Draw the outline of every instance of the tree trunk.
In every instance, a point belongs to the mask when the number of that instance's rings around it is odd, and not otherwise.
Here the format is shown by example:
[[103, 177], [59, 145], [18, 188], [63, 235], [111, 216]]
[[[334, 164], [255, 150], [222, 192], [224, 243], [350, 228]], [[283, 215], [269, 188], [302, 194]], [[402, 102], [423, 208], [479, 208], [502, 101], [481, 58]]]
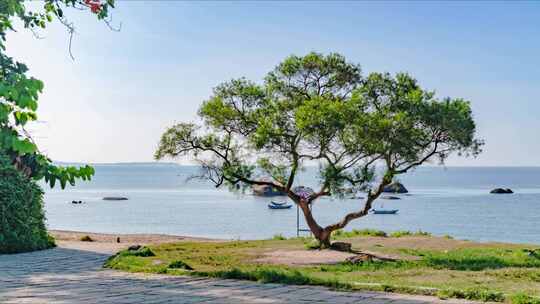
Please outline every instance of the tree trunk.
[[330, 239], [331, 235], [331, 231], [328, 231], [323, 229], [319, 236], [317, 239], [319, 242], [321, 250], [322, 249], [326, 249], [331, 247], [331, 241]]
[[296, 202], [300, 207], [304, 215], [307, 224], [314, 236], [320, 244], [320, 248], [330, 248], [331, 244], [330, 239], [331, 231], [324, 229], [318, 224], [314, 218], [308, 203], [304, 199]]

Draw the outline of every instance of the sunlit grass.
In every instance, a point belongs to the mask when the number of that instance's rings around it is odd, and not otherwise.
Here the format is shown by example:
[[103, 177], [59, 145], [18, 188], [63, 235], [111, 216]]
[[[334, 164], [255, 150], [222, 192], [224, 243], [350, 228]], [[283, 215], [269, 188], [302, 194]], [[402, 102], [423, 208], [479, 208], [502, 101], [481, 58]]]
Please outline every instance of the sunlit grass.
[[[305, 250], [304, 246], [312, 238], [294, 238], [286, 240], [280, 236], [270, 240], [222, 242], [189, 242], [155, 245], [148, 248], [155, 256], [144, 257], [122, 252], [109, 260], [105, 266], [125, 271], [190, 275], [251, 280], [255, 281], [304, 285], [320, 285], [342, 290], [372, 290], [419, 294], [487, 301], [508, 301], [521, 304], [529, 303], [538, 304], [536, 297], [540, 296], [540, 258], [531, 253], [530, 246], [524, 246], [508, 244], [484, 244], [432, 237], [423, 234], [401, 235], [399, 239], [388, 237], [380, 237], [381, 233], [371, 231], [356, 232], [352, 234], [377, 235], [377, 237], [368, 236], [356, 237], [351, 239], [356, 249], [364, 249], [361, 244], [377, 243], [366, 248], [370, 250], [383, 250], [385, 254], [391, 254], [404, 257], [396, 262], [371, 261], [359, 264], [343, 263], [332, 265], [294, 266], [261, 263], [258, 259], [266, 252], [277, 250]], [[351, 233], [339, 232], [338, 237], [349, 238]], [[415, 242], [422, 239], [422, 245], [406, 246], [410, 242]]]

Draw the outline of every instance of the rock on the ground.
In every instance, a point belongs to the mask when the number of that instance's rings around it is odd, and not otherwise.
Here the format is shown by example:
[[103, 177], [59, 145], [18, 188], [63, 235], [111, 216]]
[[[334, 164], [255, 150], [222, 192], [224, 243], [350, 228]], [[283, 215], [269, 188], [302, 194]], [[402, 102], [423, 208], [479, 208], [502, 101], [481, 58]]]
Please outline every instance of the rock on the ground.
[[331, 244], [331, 248], [335, 250], [346, 252], [350, 252], [352, 248], [352, 246], [350, 243], [342, 242], [334, 242]]
[[363, 252], [360, 253], [354, 256], [347, 258], [346, 261], [347, 262], [354, 264], [360, 264], [365, 262], [378, 261], [397, 261], [397, 259], [391, 257], [374, 255], [374, 254]]
[[139, 250], [142, 246], [140, 245], [132, 245], [128, 247], [128, 251], [135, 251]]
[[373, 261], [373, 256], [368, 254], [364, 254], [363, 253], [347, 258], [346, 261], [347, 262], [354, 264], [361, 264], [365, 262], [369, 262]]
[[394, 182], [384, 187], [383, 192], [388, 193], [408, 193], [408, 191], [403, 184], [402, 184], [398, 182]]
[[491, 190], [490, 193], [495, 194], [510, 194], [514, 193], [511, 189], [507, 188], [498, 188]]

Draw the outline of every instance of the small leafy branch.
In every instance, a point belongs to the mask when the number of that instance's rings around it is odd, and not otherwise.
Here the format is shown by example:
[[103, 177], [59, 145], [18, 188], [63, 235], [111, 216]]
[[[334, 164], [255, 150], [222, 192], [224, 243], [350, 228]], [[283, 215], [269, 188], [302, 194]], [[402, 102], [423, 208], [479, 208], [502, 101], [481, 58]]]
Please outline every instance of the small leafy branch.
[[94, 175], [94, 169], [89, 166], [75, 167], [71, 166], [65, 167], [56, 166], [48, 157], [39, 150], [26, 128], [28, 123], [37, 120], [38, 98], [44, 87], [43, 82], [27, 75], [28, 71], [27, 66], [6, 55], [6, 35], [8, 31], [14, 31], [13, 21], [17, 19], [21, 20], [24, 28], [35, 32], [36, 29], [44, 29], [48, 23], [58, 20], [66, 26], [71, 35], [74, 30], [73, 25], [66, 19], [64, 11], [69, 8], [74, 9], [87, 10], [96, 15], [98, 20], [102, 20], [109, 24], [110, 17], [109, 10], [114, 7], [114, 0], [101, 1], [97, 0], [45, 0], [41, 11], [30, 11], [26, 9], [24, 0], [2, 0], [0, 4], [0, 152], [9, 156], [15, 166], [28, 177], [38, 180], [43, 178], [53, 188], [58, 180], [63, 189], [67, 183], [74, 185], [77, 179], [88, 180]]

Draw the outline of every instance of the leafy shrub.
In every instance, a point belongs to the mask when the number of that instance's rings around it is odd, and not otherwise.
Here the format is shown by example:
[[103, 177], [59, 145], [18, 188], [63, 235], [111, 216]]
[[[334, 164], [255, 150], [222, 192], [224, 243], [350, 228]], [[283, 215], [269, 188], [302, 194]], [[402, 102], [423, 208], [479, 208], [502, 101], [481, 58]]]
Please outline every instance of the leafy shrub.
[[273, 240], [286, 240], [288, 239], [281, 234], [277, 234], [273, 236], [272, 239]]
[[178, 269], [193, 270], [193, 268], [185, 262], [178, 260], [175, 261], [171, 262], [168, 267], [169, 268], [174, 269]]
[[82, 237], [81, 237], [80, 241], [87, 242], [92, 242], [94, 241], [90, 236], [86, 235]]
[[53, 238], [48, 235], [45, 224], [45, 217], [43, 207], [43, 191], [35, 182], [22, 175], [12, 164], [9, 158], [4, 153], [0, 152], [0, 253], [13, 253], [31, 251], [45, 249], [55, 246]]

